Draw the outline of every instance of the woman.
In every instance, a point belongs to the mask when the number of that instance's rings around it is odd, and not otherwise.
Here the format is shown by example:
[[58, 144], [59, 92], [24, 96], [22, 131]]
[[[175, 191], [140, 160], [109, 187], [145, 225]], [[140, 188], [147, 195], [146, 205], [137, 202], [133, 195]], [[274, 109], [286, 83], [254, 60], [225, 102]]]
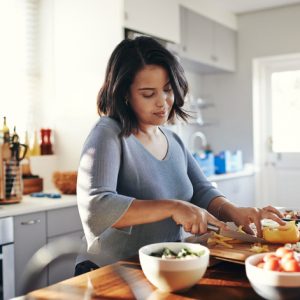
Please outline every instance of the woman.
[[89, 135], [84, 146], [79, 169], [77, 190], [79, 210], [84, 229], [88, 252], [78, 257], [77, 274], [114, 261], [137, 254], [139, 248], [146, 244], [165, 241], [181, 240], [181, 229], [192, 234], [200, 234], [206, 232], [208, 223], [225, 228], [223, 221], [233, 221], [251, 233], [249, 223], [255, 223], [259, 235], [261, 235], [260, 219], [269, 218], [282, 224], [281, 215], [275, 208], [269, 207], [262, 209], [237, 207], [226, 199], [205, 177], [197, 163], [176, 134], [161, 126], [177, 117], [185, 120], [188, 116], [182, 108], [188, 87], [184, 72], [176, 58], [156, 41], [148, 37], [140, 37], [133, 40], [124, 40], [114, 50], [109, 61], [104, 82], [98, 96], [98, 112], [102, 116]]

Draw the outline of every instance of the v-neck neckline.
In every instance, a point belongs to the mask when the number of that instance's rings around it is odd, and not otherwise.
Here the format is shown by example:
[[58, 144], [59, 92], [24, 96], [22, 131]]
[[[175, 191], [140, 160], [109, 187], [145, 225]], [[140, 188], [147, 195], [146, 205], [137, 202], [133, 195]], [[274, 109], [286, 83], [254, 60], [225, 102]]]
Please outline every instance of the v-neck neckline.
[[136, 143], [140, 145], [143, 150], [150, 156], [154, 159], [159, 162], [163, 162], [169, 159], [170, 149], [169, 139], [168, 138], [165, 132], [159, 126], [159, 129], [164, 136], [166, 140], [167, 144], [167, 150], [165, 156], [164, 155], [163, 159], [159, 159], [152, 154], [143, 144], [134, 134], [131, 135], [136, 142]]

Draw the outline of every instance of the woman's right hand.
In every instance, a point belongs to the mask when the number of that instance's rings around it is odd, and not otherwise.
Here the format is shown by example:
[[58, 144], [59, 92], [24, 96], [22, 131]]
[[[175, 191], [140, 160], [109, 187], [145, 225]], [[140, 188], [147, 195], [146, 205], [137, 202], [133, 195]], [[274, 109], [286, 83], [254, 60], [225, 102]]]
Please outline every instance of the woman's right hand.
[[186, 201], [177, 200], [174, 208], [172, 214], [172, 218], [178, 225], [182, 225], [185, 231], [194, 234], [202, 234], [207, 232], [207, 224], [209, 223], [224, 229], [226, 228], [226, 224], [216, 218], [206, 210]]

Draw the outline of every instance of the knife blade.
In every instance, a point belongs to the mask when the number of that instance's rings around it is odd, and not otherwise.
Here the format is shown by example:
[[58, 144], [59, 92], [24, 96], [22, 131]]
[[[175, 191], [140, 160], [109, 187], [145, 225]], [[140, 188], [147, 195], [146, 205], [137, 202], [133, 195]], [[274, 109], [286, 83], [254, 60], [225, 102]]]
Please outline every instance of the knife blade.
[[242, 241], [253, 243], [266, 243], [268, 242], [264, 239], [256, 236], [241, 232], [230, 229], [222, 229], [214, 225], [210, 224], [208, 224], [208, 230], [213, 231], [223, 236], [233, 238]]

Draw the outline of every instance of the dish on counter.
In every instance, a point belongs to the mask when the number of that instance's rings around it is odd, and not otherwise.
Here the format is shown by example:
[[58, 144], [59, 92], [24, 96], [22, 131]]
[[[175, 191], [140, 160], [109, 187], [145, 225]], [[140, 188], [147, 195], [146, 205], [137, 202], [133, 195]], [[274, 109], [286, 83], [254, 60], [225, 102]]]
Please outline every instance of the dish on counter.
[[[284, 271], [281, 261], [284, 261], [284, 255], [288, 255], [294, 251], [286, 249], [286, 252], [284, 247], [280, 247], [274, 252], [256, 254], [247, 258], [245, 263], [246, 267], [246, 274], [254, 290], [261, 296], [266, 299], [273, 300], [286, 300], [299, 299], [300, 289], [300, 281], [299, 262], [297, 263], [297, 267], [294, 272], [290, 267], [289, 264], [285, 263], [288, 268]], [[291, 258], [286, 257], [286, 260]], [[299, 254], [295, 254], [296, 257]]]
[[[149, 281], [160, 290], [170, 292], [187, 290], [198, 282], [204, 275], [208, 266], [210, 252], [208, 248], [199, 244], [186, 243], [182, 242], [164, 242], [147, 245], [139, 249], [139, 257], [141, 266], [144, 274]], [[199, 256], [195, 256], [190, 259], [164, 259], [161, 257], [151, 256], [152, 253], [162, 252], [165, 247], [175, 253], [179, 253], [184, 248], [196, 253], [203, 253]]]

